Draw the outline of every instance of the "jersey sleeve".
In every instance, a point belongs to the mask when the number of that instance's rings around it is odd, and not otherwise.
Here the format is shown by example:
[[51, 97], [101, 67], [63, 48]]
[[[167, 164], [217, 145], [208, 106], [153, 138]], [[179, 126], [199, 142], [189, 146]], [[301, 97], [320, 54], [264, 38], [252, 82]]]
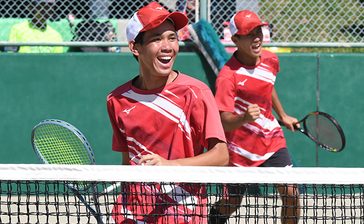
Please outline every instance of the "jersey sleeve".
[[274, 53], [267, 50], [263, 50], [262, 56], [263, 58], [263, 62], [270, 65], [270, 66], [273, 70], [272, 71], [275, 75], [280, 71], [279, 60], [278, 56]]
[[235, 85], [232, 79], [232, 77], [228, 77], [224, 75], [219, 75], [216, 81], [215, 87], [216, 89], [215, 98], [219, 111], [232, 112], [234, 112], [235, 104], [235, 95], [236, 97]]
[[275, 70], [274, 73], [275, 75], [280, 71], [279, 60], [278, 56], [274, 53], [272, 53], [271, 60], [271, 65], [274, 69]]
[[206, 149], [208, 146], [208, 139], [212, 138], [216, 138], [222, 141], [226, 142], [225, 136], [222, 125], [218, 109], [212, 93], [210, 89], [202, 89], [199, 98], [195, 103], [192, 109], [192, 118], [194, 126], [198, 129], [201, 136], [201, 143]]
[[118, 125], [117, 120], [116, 111], [111, 99], [108, 96], [107, 105], [107, 109], [113, 132], [112, 137], [112, 150], [114, 151], [123, 152], [127, 152], [127, 148], [126, 139], [125, 135], [121, 132], [121, 130]]

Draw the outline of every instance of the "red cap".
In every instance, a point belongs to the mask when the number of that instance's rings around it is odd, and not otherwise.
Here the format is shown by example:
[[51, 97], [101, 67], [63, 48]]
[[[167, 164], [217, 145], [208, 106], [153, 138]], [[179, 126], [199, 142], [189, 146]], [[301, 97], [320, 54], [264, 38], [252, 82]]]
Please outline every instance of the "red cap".
[[126, 28], [126, 33], [128, 42], [134, 41], [138, 34], [141, 32], [147, 31], [157, 27], [163, 23], [166, 19], [170, 19], [174, 24], [177, 31], [187, 25], [188, 19], [184, 13], [178, 12], [173, 12], [171, 13], [157, 2], [152, 2], [147, 5], [141, 8], [137, 11], [129, 21]]
[[264, 22], [262, 22], [258, 16], [258, 15], [251, 11], [247, 10], [243, 10], [238, 12], [231, 18], [230, 23], [230, 31], [232, 35], [238, 34], [239, 35], [247, 35], [253, 30], [258, 27], [268, 25], [268, 23]]

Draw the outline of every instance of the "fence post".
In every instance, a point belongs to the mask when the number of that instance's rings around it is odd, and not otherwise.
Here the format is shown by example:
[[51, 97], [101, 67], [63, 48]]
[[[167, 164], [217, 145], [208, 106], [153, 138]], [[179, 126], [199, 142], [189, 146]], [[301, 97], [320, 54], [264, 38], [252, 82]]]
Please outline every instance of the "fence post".
[[210, 22], [210, 0], [200, 0], [199, 8], [200, 14], [200, 19], [203, 19], [209, 22]]

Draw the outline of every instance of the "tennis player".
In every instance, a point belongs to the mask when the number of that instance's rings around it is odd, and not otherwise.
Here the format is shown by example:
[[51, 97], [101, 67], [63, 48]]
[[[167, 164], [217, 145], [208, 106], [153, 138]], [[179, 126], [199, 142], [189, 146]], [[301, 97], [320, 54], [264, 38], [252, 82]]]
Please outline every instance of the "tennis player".
[[[191, 166], [200, 165], [207, 166], [214, 165], [219, 166], [228, 164], [228, 152], [224, 132], [214, 97], [209, 87], [202, 82], [173, 69], [173, 65], [179, 50], [177, 31], [187, 25], [189, 19], [181, 12], [169, 12], [157, 2], [152, 2], [137, 11], [128, 22], [126, 32], [130, 50], [139, 63], [139, 74], [126, 83], [118, 87], [109, 94], [107, 100], [107, 107], [113, 131], [112, 150], [122, 153], [123, 164], [138, 165], [172, 165]], [[120, 198], [114, 209], [115, 214], [114, 218], [117, 223], [134, 220], [146, 223], [206, 223], [206, 207], [190, 204], [189, 200], [194, 200], [194, 204], [202, 205], [206, 196], [199, 196], [204, 190], [200, 187], [177, 185], [168, 190], [160, 188], [139, 188], [135, 186], [126, 190], [124, 196]], [[172, 192], [185, 192], [187, 197], [179, 197], [173, 196]], [[142, 190], [147, 192], [140, 194]]]
[[[262, 49], [263, 36], [262, 27], [267, 25], [254, 12], [247, 10], [237, 11], [230, 21], [230, 29], [233, 41], [237, 48], [233, 55], [221, 70], [216, 81], [216, 92], [215, 96], [226, 135], [230, 157], [230, 165], [234, 166], [249, 167], [292, 167], [292, 162], [286, 144], [284, 134], [278, 122], [272, 113], [272, 108], [287, 128], [293, 131], [297, 119], [286, 114], [281, 104], [274, 86], [279, 67], [278, 57], [273, 53]], [[282, 210], [281, 217], [282, 223], [297, 223], [299, 218], [299, 194], [296, 186], [283, 187], [277, 186], [282, 199]], [[211, 223], [225, 223], [226, 219], [237, 209], [241, 202], [241, 197], [234, 197], [230, 196], [226, 201], [220, 201], [220, 204], [232, 204], [236, 206], [217, 206], [212, 211], [212, 215]], [[246, 189], [235, 189], [229, 188], [229, 194], [239, 191], [241, 195]], [[218, 218], [219, 213], [224, 216]]]

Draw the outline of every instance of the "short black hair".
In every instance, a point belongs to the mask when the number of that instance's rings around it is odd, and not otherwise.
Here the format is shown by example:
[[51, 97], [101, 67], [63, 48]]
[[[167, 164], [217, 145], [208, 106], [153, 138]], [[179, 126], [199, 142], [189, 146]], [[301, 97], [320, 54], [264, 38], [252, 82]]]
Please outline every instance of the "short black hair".
[[[143, 32], [139, 33], [135, 38], [134, 41], [135, 43], [133, 44], [142, 44], [140, 45], [144, 44], [144, 36], [145, 32]], [[133, 56], [138, 62], [138, 57], [133, 54]]]
[[134, 42], [138, 44], [143, 44], [144, 42], [144, 38], [143, 40], [145, 32], [142, 32], [140, 33], [135, 37]]

